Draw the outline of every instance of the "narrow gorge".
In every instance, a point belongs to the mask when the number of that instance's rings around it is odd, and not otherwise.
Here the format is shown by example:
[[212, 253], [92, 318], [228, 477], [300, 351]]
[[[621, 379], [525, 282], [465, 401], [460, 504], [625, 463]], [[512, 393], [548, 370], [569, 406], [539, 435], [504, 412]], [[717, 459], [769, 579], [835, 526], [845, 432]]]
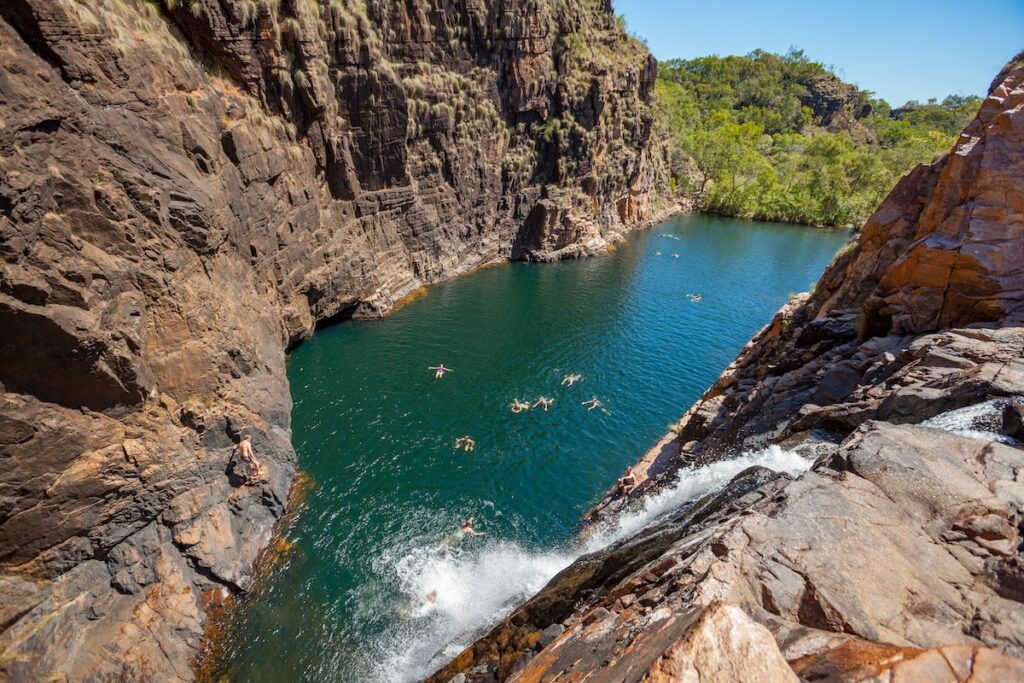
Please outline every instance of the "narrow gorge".
[[[999, 73], [976, 116], [947, 155], [906, 175], [806, 292], [847, 231], [668, 218], [689, 204], [675, 182], [679, 165], [657, 98], [658, 62], [627, 30], [608, 0], [6, 0], [0, 4], [0, 676], [6, 681], [191, 681], [361, 678], [367, 659], [379, 680], [494, 681], [1024, 680], [1024, 52]], [[397, 606], [331, 543], [349, 536], [364, 565], [380, 565], [379, 527], [412, 545], [435, 531], [387, 525], [460, 520], [465, 493], [445, 488], [468, 472], [483, 482], [469, 514], [485, 519], [488, 596], [461, 595], [471, 614], [448, 630], [427, 633], [418, 609], [439, 601], [433, 584], [411, 582], [423, 603]], [[295, 513], [322, 537], [305, 538], [304, 557], [351, 572], [337, 591], [318, 596], [331, 607], [368, 595], [351, 620], [321, 639], [312, 622], [318, 606], [293, 585], [284, 611], [256, 587], [260, 562], [288, 564]], [[385, 508], [385, 485], [408, 499], [433, 497], [451, 514], [338, 517], [341, 504], [319, 507], [343, 481], [351, 508]], [[510, 396], [583, 368], [587, 376], [530, 423], [508, 420]], [[787, 302], [636, 467], [637, 486], [601, 495], [625, 453], [632, 459], [674, 419], [789, 294]], [[473, 410], [500, 413], [459, 461], [431, 460], [470, 428]], [[360, 619], [382, 632], [402, 621], [386, 652], [415, 660], [402, 669], [364, 644]], [[445, 360], [466, 389], [403, 374]], [[258, 658], [236, 645], [261, 628], [286, 635]], [[249, 435], [266, 477], [249, 483], [236, 443]], [[281, 652], [300, 647], [331, 666], [300, 671]], [[304, 477], [301, 456], [334, 458]], [[394, 406], [395, 386], [422, 393]], [[560, 266], [507, 265], [600, 257]], [[601, 392], [603, 414], [579, 401]], [[333, 449], [300, 453], [314, 437]], [[320, 504], [302, 497], [319, 485]]]
[[[657, 63], [624, 33], [603, 0], [520, 2], [404, 2], [254, 0], [11, 0], [0, 5], [0, 254], [0, 379], [5, 393], [0, 404], [2, 669], [13, 680], [191, 679], [209, 607], [245, 585], [285, 506], [296, 474], [284, 353], [323, 321], [381, 315], [418, 288], [503, 259], [556, 259], [595, 252], [670, 208], [658, 196], [663, 163], [650, 104]], [[270, 472], [266, 484], [248, 488], [230, 450], [244, 431]]]

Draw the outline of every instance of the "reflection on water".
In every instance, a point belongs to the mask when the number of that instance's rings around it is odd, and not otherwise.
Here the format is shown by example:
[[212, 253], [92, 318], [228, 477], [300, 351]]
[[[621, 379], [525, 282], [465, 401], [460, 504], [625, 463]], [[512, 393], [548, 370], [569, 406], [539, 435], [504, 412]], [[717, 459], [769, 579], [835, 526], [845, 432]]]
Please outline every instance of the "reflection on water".
[[[584, 548], [573, 543], [573, 530], [581, 514], [679, 417], [792, 292], [806, 290], [849, 234], [841, 232], [688, 215], [636, 236], [608, 257], [549, 265], [512, 265], [485, 270], [437, 288], [383, 321], [348, 323], [322, 331], [296, 351], [288, 368], [295, 402], [293, 434], [301, 465], [317, 483], [289, 534], [293, 550], [239, 613], [220, 672], [236, 680], [412, 680], [430, 672], [582, 553], [631, 532], [670, 508], [719, 485], [751, 463], [795, 472], [807, 465], [802, 458], [775, 449], [686, 474], [679, 485], [589, 538]], [[555, 398], [552, 407], [513, 414], [509, 407], [514, 397], [532, 401], [542, 395]], [[463, 519], [471, 515], [486, 538], [453, 539]], [[476, 449], [468, 453], [452, 447], [462, 434], [476, 439]], [[427, 367], [440, 363], [454, 370], [437, 382]], [[581, 402], [596, 396], [608, 410], [588, 412]], [[583, 380], [568, 389], [559, 383], [567, 373], [583, 374]], [[704, 300], [691, 303], [686, 294], [699, 292]]]

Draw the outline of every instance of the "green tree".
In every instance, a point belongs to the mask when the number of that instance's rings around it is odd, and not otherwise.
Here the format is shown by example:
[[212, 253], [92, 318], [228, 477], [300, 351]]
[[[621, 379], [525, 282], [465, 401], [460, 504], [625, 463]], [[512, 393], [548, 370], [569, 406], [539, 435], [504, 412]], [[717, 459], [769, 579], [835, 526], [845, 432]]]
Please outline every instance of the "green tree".
[[825, 66], [808, 58], [802, 50], [792, 49], [783, 56], [758, 50], [744, 56], [710, 57], [662, 62], [656, 92], [659, 127], [671, 142], [672, 184], [694, 197], [700, 210], [772, 220], [830, 225], [861, 224], [903, 174], [917, 164], [930, 161], [951, 147], [956, 136], [974, 115], [981, 101], [977, 97], [949, 96], [941, 101], [911, 102], [895, 110], [883, 99], [872, 99], [872, 93], [833, 80], [856, 118], [826, 129], [808, 106], [810, 87], [820, 87], [821, 78], [830, 74]]

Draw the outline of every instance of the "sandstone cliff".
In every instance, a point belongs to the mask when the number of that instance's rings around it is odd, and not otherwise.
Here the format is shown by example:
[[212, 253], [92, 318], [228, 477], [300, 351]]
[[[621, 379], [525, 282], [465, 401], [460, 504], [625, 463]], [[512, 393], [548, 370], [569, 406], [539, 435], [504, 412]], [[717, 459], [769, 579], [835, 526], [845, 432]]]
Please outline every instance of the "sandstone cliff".
[[899, 680], [1006, 681], [1024, 678], [1024, 564], [1021, 557], [1024, 511], [1024, 455], [1021, 400], [1024, 390], [1024, 53], [999, 75], [979, 113], [948, 156], [905, 177], [811, 291], [786, 305], [684, 418], [637, 466], [641, 483], [627, 498], [609, 494], [590, 515], [600, 524], [668, 492], [709, 465], [739, 453], [780, 446], [805, 454], [810, 470], [794, 478], [760, 467], [749, 468], [707, 496], [684, 500], [639, 533], [579, 560], [431, 679], [436, 681]]
[[[323, 319], [384, 314], [400, 297], [421, 286], [502, 258], [545, 259], [597, 252], [627, 228], [655, 218], [663, 158], [651, 135], [650, 97], [657, 66], [644, 49], [624, 35], [604, 0], [456, 0], [383, 3], [358, 0], [8, 0], [0, 4], [0, 425], [0, 671], [11, 680], [190, 679], [208, 605], [242, 586], [286, 504], [294, 473], [284, 352]], [[250, 433], [270, 476], [262, 486], [244, 486], [230, 448], [240, 432]]]

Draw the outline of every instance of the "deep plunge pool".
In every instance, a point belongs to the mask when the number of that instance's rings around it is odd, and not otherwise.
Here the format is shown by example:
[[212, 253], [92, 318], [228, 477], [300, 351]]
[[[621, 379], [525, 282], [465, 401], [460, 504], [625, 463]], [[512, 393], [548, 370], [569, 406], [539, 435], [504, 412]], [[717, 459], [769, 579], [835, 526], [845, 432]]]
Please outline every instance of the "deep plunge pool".
[[[635, 234], [607, 257], [543, 265], [510, 264], [485, 270], [431, 289], [428, 295], [380, 321], [350, 322], [322, 330], [294, 352], [288, 367], [294, 401], [293, 433], [300, 464], [314, 484], [286, 536], [292, 547], [234, 616], [216, 673], [237, 681], [415, 681], [438, 668], [585, 550], [645, 521], [641, 514], [578, 548], [572, 540], [578, 519], [699, 396], [792, 293], [809, 289], [850, 232], [690, 215]], [[696, 474], [660, 505], [671, 505], [729, 480], [731, 467]], [[550, 409], [513, 414], [509, 407], [514, 397], [534, 402], [541, 394], [555, 399]], [[777, 451], [753, 456], [778, 469], [799, 470], [803, 463]], [[468, 515], [487, 536], [459, 541], [453, 534]], [[476, 439], [476, 449], [468, 453], [452, 447], [462, 434]], [[426, 367], [443, 363], [454, 370], [438, 382]], [[607, 409], [590, 411], [581, 402], [596, 396]], [[568, 389], [559, 383], [570, 372], [584, 379]]]

